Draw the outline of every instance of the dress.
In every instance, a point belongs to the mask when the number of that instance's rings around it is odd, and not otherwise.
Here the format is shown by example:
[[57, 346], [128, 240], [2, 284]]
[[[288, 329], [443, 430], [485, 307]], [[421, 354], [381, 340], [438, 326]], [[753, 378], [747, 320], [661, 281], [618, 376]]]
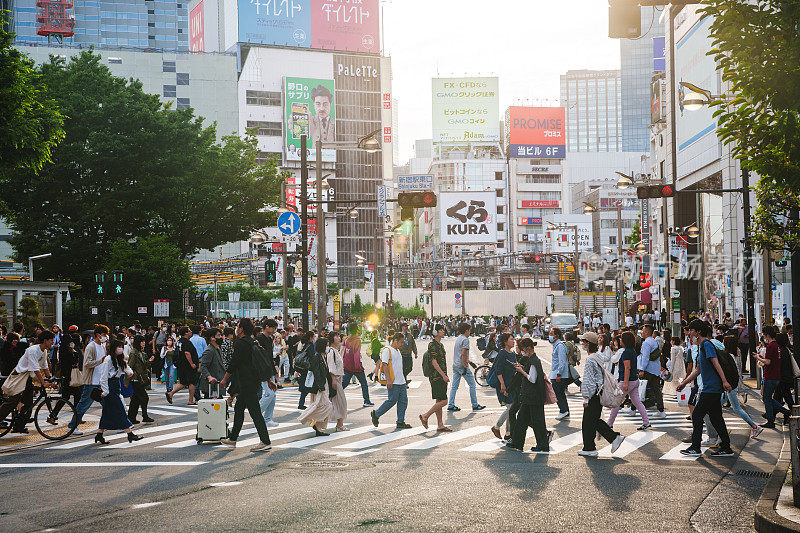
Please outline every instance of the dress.
[[131, 427], [132, 423], [128, 420], [126, 409], [121, 396], [121, 383], [119, 377], [125, 374], [121, 369], [115, 369], [109, 357], [103, 364], [101, 383], [101, 389], [107, 393], [102, 400], [102, 411], [99, 423], [99, 429], [104, 430], [123, 430]]
[[332, 385], [337, 394], [331, 399], [332, 407], [330, 417], [332, 420], [345, 419], [347, 414], [347, 406], [346, 397], [342, 386], [344, 369], [343, 368], [343, 360], [338, 350], [332, 347], [328, 347], [326, 353], [329, 372], [333, 374]]
[[315, 368], [317, 369], [315, 383], [312, 387], [306, 388], [310, 393], [311, 403], [303, 412], [298, 419], [301, 423], [305, 423], [311, 426], [320, 426], [326, 428], [332, 412], [332, 404], [329, 397], [328, 376], [323, 374], [327, 374], [328, 370], [324, 360], [319, 354], [315, 353], [311, 362], [311, 369], [306, 374], [313, 373]]

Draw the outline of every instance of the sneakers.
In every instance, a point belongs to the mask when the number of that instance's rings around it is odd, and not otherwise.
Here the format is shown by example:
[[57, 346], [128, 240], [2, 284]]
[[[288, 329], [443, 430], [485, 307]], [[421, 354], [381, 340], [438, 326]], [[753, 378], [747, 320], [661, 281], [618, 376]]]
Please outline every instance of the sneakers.
[[691, 444], [692, 442], [692, 436], [690, 435], [682, 439], [682, 443], [687, 443]]
[[224, 439], [220, 439], [220, 444], [221, 444], [228, 447], [235, 448], [236, 446], [236, 441], [232, 440], [228, 438], [222, 438]]
[[372, 423], [374, 427], [378, 427], [379, 425], [379, 420], [377, 415], [376, 414], [375, 410], [372, 410], [370, 414]]
[[557, 420], [561, 420], [570, 416], [570, 412], [568, 411], [566, 412], [561, 412], [555, 417]]
[[270, 420], [271, 421], [266, 422], [266, 426], [268, 429], [272, 429], [276, 428], [280, 426], [280, 424], [274, 421]]
[[80, 436], [84, 435], [84, 432], [76, 428], [72, 433], [73, 436]]
[[304, 405], [299, 405], [298, 408], [298, 410], [305, 410], [307, 407]]
[[375, 405], [374, 403], [370, 402], [364, 402], [363, 405], [363, 407], [371, 407]]
[[702, 456], [702, 451], [697, 449], [691, 448], [688, 448], [680, 451], [681, 454], [686, 456], [693, 457], [698, 457]]
[[454, 412], [462, 410], [460, 408], [454, 405], [446, 407], [448, 411], [450, 411]]
[[759, 436], [763, 430], [763, 427], [757, 425], [751, 429], [751, 438], [755, 438]]
[[734, 451], [729, 448], [725, 449], [718, 448], [710, 451], [709, 455], [713, 457], [731, 457], [735, 455]]
[[663, 419], [667, 418], [665, 411], [656, 411], [656, 412], [649, 416], [649, 418], [652, 418]]
[[397, 423], [396, 426], [397, 429], [409, 429], [413, 427], [410, 424], [403, 422], [399, 423]]
[[701, 445], [703, 447], [714, 447], [719, 445], [721, 441], [722, 440], [718, 437], [714, 438], [710, 438], [702, 442]]
[[616, 438], [614, 440], [611, 445], [611, 452], [612, 454], [616, 452], [619, 448], [623, 442], [625, 438], [625, 436], [618, 434]]
[[769, 422], [765, 424], [762, 424], [760, 427], [764, 429], [775, 429], [776, 427], [774, 422]]
[[598, 451], [596, 450], [580, 450], [579, 452], [578, 450], [578, 455], [582, 456], [593, 457], [597, 457], [598, 455]]
[[637, 431], [650, 430], [652, 426], [648, 423], [649, 424], [644, 424], [638, 427], [637, 426]]
[[251, 453], [252, 452], [257, 452], [270, 451], [272, 448], [271, 444], [260, 443], [250, 448]]
[[478, 411], [482, 410], [486, 408], [486, 406], [482, 405], [477, 405], [472, 408], [473, 411]]
[[142, 421], [144, 423], [151, 423], [155, 422], [155, 420], [149, 417], [145, 417], [147, 418], [143, 418]]

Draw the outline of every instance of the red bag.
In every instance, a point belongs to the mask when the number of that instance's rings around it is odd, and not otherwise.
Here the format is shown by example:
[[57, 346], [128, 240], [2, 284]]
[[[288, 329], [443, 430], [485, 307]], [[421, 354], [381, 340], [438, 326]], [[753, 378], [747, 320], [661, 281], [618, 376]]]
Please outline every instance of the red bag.
[[364, 371], [359, 351], [356, 351], [354, 347], [345, 342], [344, 347], [343, 361], [344, 371], [350, 374], [356, 374], [363, 373]]
[[550, 381], [546, 376], [544, 380], [545, 384], [545, 396], [544, 405], [549, 405], [557, 403], [557, 399], [554, 390]]

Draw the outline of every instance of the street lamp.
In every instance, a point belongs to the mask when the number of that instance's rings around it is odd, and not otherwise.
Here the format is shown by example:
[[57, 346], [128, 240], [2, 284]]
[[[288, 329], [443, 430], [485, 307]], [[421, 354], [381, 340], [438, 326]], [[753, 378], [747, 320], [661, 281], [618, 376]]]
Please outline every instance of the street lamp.
[[617, 188], [622, 189], [626, 189], [634, 185], [634, 181], [632, 176], [625, 175], [621, 172], [617, 171], [616, 174], [618, 174], [620, 177], [617, 182]]
[[682, 95], [681, 102], [683, 108], [689, 111], [695, 111], [700, 109], [704, 106], [721, 101], [730, 101], [729, 97], [724, 94], [716, 95], [707, 90], [697, 86], [689, 82], [678, 83], [689, 91]]
[[359, 213], [357, 209], [355, 207], [348, 212], [350, 218], [354, 220], [358, 218], [359, 217]]
[[693, 224], [686, 228], [686, 232], [688, 237], [693, 239], [699, 237], [700, 233], [700, 229], [694, 224]]
[[584, 214], [592, 214], [596, 212], [597, 208], [593, 205], [587, 202], [583, 202], [584, 204], [583, 210]]

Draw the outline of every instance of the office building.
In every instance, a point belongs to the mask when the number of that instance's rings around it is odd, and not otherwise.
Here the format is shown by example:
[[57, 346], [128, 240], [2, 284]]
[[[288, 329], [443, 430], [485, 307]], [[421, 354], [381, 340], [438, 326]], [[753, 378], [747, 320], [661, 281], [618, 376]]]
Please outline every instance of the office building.
[[[594, 179], [579, 182], [571, 186], [571, 211], [575, 214], [583, 214], [587, 203], [595, 209], [592, 213], [592, 225], [593, 247], [594, 252], [600, 254], [616, 254], [621, 241], [623, 250], [631, 246], [630, 236], [637, 220], [639, 220], [641, 203], [634, 188], [620, 189], [616, 187], [617, 180], [611, 179], [600, 180]], [[622, 229], [622, 241], [619, 240], [619, 229], [620, 225]]]
[[641, 20], [643, 36], [637, 39], [622, 39], [620, 43], [621, 65], [620, 73], [621, 79], [622, 125], [622, 152], [641, 152], [649, 150], [649, 128], [651, 115], [650, 102], [650, 90], [652, 77], [655, 70], [663, 70], [664, 24], [659, 21], [661, 11], [651, 7], [641, 7]]
[[510, 227], [513, 244], [512, 251], [527, 252], [543, 252], [544, 226], [556, 214], [568, 213], [565, 202], [562, 159], [510, 159], [511, 170], [510, 209]]
[[620, 70], [571, 70], [560, 77], [560, 93], [561, 105], [566, 111], [567, 139], [567, 151], [576, 152], [622, 152], [622, 114]]

